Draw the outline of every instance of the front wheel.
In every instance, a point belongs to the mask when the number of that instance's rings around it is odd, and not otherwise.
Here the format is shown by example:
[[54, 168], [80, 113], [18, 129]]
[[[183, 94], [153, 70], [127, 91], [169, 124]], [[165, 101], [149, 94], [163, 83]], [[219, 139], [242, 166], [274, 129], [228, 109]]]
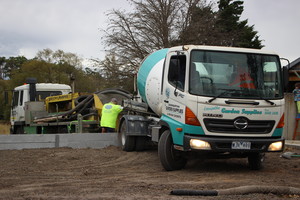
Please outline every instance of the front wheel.
[[123, 151], [128, 151], [126, 152], [132, 151], [136, 150], [135, 149], [136, 138], [133, 136], [128, 136], [127, 133], [127, 125], [125, 120], [124, 120], [121, 125], [118, 137], [119, 137], [119, 140]]
[[265, 159], [265, 154], [263, 153], [250, 153], [248, 156], [248, 161], [250, 169], [255, 170], [259, 170], [263, 167], [264, 157]]
[[182, 152], [175, 149], [174, 150], [173, 143], [171, 133], [169, 130], [165, 130], [167, 131], [164, 131], [159, 141], [158, 146], [158, 152], [161, 163], [165, 170], [170, 171], [183, 169], [185, 166], [187, 161]]

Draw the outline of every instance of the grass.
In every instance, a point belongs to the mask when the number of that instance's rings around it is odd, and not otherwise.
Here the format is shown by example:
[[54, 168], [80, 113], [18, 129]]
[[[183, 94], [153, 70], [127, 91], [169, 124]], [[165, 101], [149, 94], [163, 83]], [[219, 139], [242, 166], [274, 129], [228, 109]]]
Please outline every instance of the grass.
[[0, 122], [0, 134], [9, 134], [10, 132], [10, 123], [8, 122]]

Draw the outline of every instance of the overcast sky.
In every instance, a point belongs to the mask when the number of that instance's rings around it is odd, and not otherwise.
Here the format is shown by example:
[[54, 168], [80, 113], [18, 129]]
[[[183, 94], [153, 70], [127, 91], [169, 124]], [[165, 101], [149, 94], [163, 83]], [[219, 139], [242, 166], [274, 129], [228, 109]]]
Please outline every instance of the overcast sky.
[[[34, 57], [38, 51], [47, 48], [54, 50], [60, 49], [66, 52], [74, 53], [84, 58], [94, 58], [103, 59], [105, 55], [101, 41], [101, 33], [99, 30], [106, 27], [107, 18], [105, 13], [113, 9], [125, 9], [129, 10], [130, 6], [126, 0], [26, 0], [0, 0], [0, 56], [8, 57], [13, 56], [23, 55], [28, 58]], [[263, 41], [266, 49], [274, 51], [282, 57], [288, 58], [291, 62], [300, 57], [299, 47], [300, 43], [300, 28], [299, 24], [300, 14], [299, 10], [300, 6], [300, 0], [245, 0], [244, 5], [244, 12], [241, 19], [248, 19], [248, 24], [253, 25]]]

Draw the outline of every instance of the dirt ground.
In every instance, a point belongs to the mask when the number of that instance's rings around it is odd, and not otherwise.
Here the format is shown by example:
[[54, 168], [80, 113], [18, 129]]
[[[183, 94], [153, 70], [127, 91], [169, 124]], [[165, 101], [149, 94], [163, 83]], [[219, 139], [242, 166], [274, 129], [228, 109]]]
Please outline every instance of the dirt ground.
[[[47, 149], [13, 150], [0, 150], [0, 199], [10, 200], [27, 199], [25, 200], [48, 199], [144, 199], [221, 199], [230, 200], [234, 199], [249, 200], [300, 199], [299, 195], [252, 194], [242, 195], [226, 195], [213, 197], [201, 196], [174, 196], [169, 193], [174, 189], [183, 189], [206, 190], [224, 189], [241, 186], [255, 185], [270, 186], [287, 186], [300, 188], [300, 158], [286, 159], [280, 157], [281, 153], [267, 153], [263, 170], [253, 171], [248, 168], [246, 159], [210, 159], [203, 161], [202, 159], [189, 161], [185, 169], [178, 171], [166, 172], [161, 166], [155, 149], [142, 152], [123, 152], [117, 147], [109, 147], [102, 149], [73, 149], [69, 148]], [[300, 153], [300, 150], [292, 149], [286, 150]]]

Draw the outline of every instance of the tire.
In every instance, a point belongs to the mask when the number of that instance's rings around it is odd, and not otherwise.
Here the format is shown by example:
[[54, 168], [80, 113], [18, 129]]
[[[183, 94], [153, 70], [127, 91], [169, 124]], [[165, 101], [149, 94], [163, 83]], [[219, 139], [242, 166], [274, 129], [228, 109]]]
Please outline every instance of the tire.
[[262, 169], [265, 156], [265, 154], [263, 153], [252, 153], [248, 155], [248, 162], [250, 169], [254, 170], [258, 170]]
[[147, 138], [142, 136], [139, 136], [137, 137], [136, 138], [135, 150], [137, 151], [142, 151], [146, 149], [147, 139]]
[[184, 156], [183, 152], [182, 152], [175, 149], [174, 150], [172, 138], [171, 134], [169, 130], [165, 130], [167, 131], [164, 131], [160, 139], [159, 138], [158, 148], [158, 152], [160, 160], [161, 163], [165, 170], [168, 171], [179, 170], [184, 168], [187, 162], [187, 160]]
[[127, 151], [128, 152], [133, 151], [135, 150], [136, 138], [133, 136], [128, 136], [127, 133], [127, 126], [126, 121], [123, 121], [121, 125], [121, 127], [119, 133], [119, 140], [123, 151]]

